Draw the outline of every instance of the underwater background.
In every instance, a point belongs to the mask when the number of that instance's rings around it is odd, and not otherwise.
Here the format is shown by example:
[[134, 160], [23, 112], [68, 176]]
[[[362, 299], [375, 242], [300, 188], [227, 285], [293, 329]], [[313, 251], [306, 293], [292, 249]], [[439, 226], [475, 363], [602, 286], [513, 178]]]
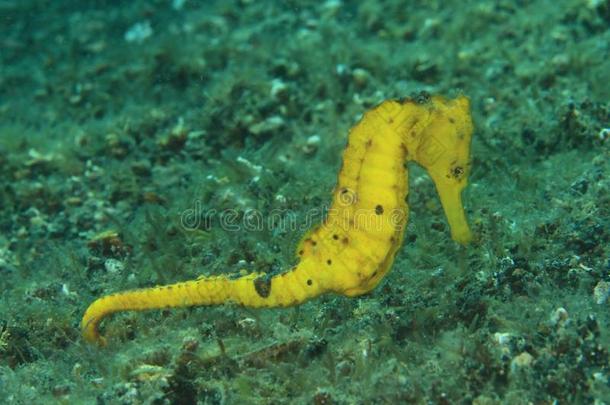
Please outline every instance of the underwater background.
[[[253, 0], [45, 1], [0, 0], [0, 403], [21, 404], [357, 404], [432, 403], [495, 404], [610, 403], [610, 242], [610, 0], [460, 1], [257, 1]], [[421, 91], [453, 97], [462, 93], [470, 98], [475, 126], [471, 155], [473, 166], [464, 200], [475, 240], [464, 248], [452, 241], [433, 184], [421, 168], [410, 168], [409, 225], [391, 272], [371, 294], [355, 298], [326, 295], [294, 308], [253, 310], [232, 305], [116, 314], [101, 325], [109, 344], [101, 349], [82, 340], [78, 322], [93, 299], [113, 292], [222, 274], [287, 269], [294, 261], [294, 248], [307, 228], [323, 219], [323, 208], [329, 204], [349, 129], [366, 110], [386, 99], [408, 96]]]

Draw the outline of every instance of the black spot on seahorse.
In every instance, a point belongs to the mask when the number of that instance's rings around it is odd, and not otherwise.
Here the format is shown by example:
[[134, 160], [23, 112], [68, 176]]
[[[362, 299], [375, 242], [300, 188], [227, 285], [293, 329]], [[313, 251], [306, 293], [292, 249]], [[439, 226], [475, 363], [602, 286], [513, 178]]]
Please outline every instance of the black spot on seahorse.
[[270, 295], [271, 289], [271, 285], [272, 281], [271, 277], [267, 276], [261, 276], [263, 277], [256, 278], [253, 283], [256, 291], [261, 298], [266, 298]]

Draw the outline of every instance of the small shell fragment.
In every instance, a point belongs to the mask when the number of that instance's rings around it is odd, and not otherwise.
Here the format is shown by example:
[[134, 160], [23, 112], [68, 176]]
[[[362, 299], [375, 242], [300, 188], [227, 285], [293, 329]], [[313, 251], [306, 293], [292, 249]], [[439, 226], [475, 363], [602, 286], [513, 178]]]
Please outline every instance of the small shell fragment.
[[610, 283], [606, 281], [600, 280], [594, 288], [593, 293], [594, 300], [596, 304], [600, 305], [604, 304], [607, 300], [610, 293]]

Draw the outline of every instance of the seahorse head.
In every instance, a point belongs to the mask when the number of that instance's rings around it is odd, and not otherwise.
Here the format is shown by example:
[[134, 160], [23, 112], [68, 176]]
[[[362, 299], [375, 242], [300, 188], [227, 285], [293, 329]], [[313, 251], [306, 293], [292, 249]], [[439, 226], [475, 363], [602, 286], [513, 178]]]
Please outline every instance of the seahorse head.
[[473, 128], [468, 99], [464, 95], [451, 100], [436, 96], [430, 99], [427, 106], [430, 115], [428, 123], [422, 133], [415, 158], [415, 160], [427, 170], [435, 184], [452, 231], [452, 238], [461, 243], [467, 243], [471, 238], [471, 234], [465, 219], [461, 199], [461, 191], [466, 187], [471, 165], [470, 160], [470, 147]]

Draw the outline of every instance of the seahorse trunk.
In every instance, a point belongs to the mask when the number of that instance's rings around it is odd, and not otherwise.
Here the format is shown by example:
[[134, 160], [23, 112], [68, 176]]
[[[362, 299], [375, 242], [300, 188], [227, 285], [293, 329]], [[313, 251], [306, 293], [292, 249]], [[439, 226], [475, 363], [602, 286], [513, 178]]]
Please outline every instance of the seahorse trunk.
[[99, 325], [104, 318], [116, 312], [132, 310], [136, 311], [177, 307], [202, 306], [216, 305], [230, 302], [249, 307], [282, 307], [296, 305], [325, 292], [321, 278], [312, 279], [309, 275], [309, 261], [304, 261], [291, 270], [274, 276], [255, 273], [233, 278], [224, 276], [204, 277], [194, 280], [163, 286], [127, 291], [106, 296], [98, 299], [91, 304], [85, 313], [81, 322], [81, 329], [84, 337], [87, 341], [105, 346], [106, 341], [99, 333]]

